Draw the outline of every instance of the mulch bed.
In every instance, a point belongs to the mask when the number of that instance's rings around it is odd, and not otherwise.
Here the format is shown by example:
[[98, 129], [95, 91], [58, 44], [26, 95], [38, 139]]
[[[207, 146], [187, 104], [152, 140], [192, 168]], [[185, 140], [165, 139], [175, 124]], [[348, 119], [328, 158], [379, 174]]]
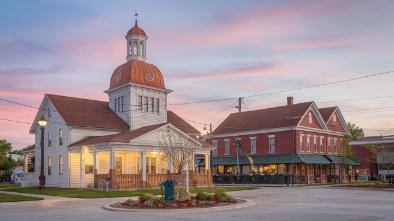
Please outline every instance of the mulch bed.
[[[195, 206], [191, 205], [191, 201], [182, 202], [178, 201], [174, 201], [168, 204], [164, 203], [165, 202], [160, 202], [160, 204], [164, 206], [160, 207], [157, 207], [157, 203], [154, 207], [149, 207], [145, 205], [144, 206], [145, 201], [140, 201], [139, 205], [138, 206], [132, 205], [128, 202], [123, 202], [111, 204], [110, 207], [116, 208], [133, 209], [159, 209], [157, 210], [164, 209], [182, 209], [201, 208], [205, 208], [220, 207], [232, 205], [241, 204], [246, 202], [248, 201], [240, 199], [236, 199], [233, 201], [226, 202], [222, 202], [215, 200], [207, 200], [205, 204], [206, 205], [200, 205], [198, 200], [195, 202]], [[207, 202], [211, 201], [212, 203], [210, 204]], [[175, 203], [178, 206], [174, 206]]]
[[390, 188], [394, 188], [394, 184], [350, 184], [348, 185], [339, 185], [338, 187], [355, 188], [366, 188], [377, 189]]

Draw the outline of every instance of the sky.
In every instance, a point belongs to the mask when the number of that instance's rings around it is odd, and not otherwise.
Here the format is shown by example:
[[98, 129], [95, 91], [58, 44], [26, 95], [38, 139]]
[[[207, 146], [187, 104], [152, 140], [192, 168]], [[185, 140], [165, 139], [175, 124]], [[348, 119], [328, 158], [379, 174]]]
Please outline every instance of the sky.
[[164, 76], [166, 88], [173, 90], [168, 96], [168, 109], [175, 112], [199, 130], [211, 123], [214, 130], [229, 114], [239, 111], [235, 108], [238, 97], [244, 97], [241, 111], [247, 111], [285, 105], [287, 96], [294, 96], [294, 103], [314, 101], [319, 108], [338, 106], [347, 122], [351, 122], [364, 129], [367, 136], [394, 134], [394, 12], [394, 1], [319, 1], [205, 0], [193, 1], [171, 0], [116, 1], [92, 0], [22, 1], [2, 0], [0, 10], [0, 138], [12, 143], [14, 149], [20, 149], [34, 143], [34, 135], [28, 133], [45, 93], [105, 101], [109, 99], [103, 91], [108, 89], [111, 76], [116, 67], [126, 62], [126, 43], [125, 36], [128, 30], [134, 26], [135, 19], [134, 12], [138, 10], [138, 24], [148, 34], [147, 51], [147, 62], [156, 65]]

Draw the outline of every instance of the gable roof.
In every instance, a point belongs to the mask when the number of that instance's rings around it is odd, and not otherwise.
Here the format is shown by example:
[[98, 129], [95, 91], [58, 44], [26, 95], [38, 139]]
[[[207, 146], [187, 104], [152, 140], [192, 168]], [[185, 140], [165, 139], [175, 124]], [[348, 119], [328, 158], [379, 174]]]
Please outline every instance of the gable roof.
[[239, 132], [264, 129], [297, 126], [300, 121], [306, 112], [311, 106], [314, 102], [304, 102], [306, 103], [301, 103], [290, 105], [276, 107], [245, 112], [233, 113], [228, 116], [213, 132], [212, 134], [221, 134]]
[[47, 94], [47, 96], [61, 116], [67, 125], [74, 126], [86, 127], [101, 128], [112, 129], [129, 130], [129, 125], [124, 121], [113, 111], [109, 107], [108, 102], [93, 100], [78, 98], [62, 96], [59, 95]]
[[337, 108], [338, 107], [328, 107], [326, 108], [319, 108], [319, 111], [323, 118], [325, 122], [326, 123], [327, 123]]
[[183, 119], [173, 112], [169, 110], [167, 112], [167, 122], [172, 124], [184, 132], [190, 135], [199, 135], [200, 133], [200, 131], [199, 131], [188, 123]]
[[120, 142], [127, 143], [134, 139], [143, 135], [162, 126], [166, 124], [167, 123], [164, 123], [160, 124], [152, 125], [140, 128], [135, 130], [123, 132], [117, 134], [102, 136], [94, 136], [86, 137], [81, 140], [74, 143], [70, 144], [70, 146], [81, 146], [95, 144], [99, 143], [114, 142]]

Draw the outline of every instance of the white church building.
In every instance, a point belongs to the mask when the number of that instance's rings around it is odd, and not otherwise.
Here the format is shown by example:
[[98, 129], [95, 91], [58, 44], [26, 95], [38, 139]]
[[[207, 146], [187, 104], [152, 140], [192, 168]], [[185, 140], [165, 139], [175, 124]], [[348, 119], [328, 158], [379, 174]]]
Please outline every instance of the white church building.
[[[131, 189], [149, 187], [157, 187], [160, 181], [166, 180], [173, 171], [172, 164], [164, 158], [158, 136], [158, 132], [164, 128], [192, 141], [196, 147], [194, 154], [206, 157], [204, 162], [209, 162], [211, 149], [215, 148], [195, 137], [201, 133], [173, 112], [167, 109], [167, 97], [172, 91], [166, 88], [163, 76], [159, 69], [155, 66], [146, 62], [147, 41], [148, 37], [135, 20], [135, 26], [127, 32], [126, 39], [127, 62], [116, 68], [111, 77], [109, 87], [105, 92], [108, 96], [108, 102], [49, 94], [45, 95], [30, 130], [30, 134], [35, 134], [35, 176], [37, 181], [40, 174], [41, 150], [40, 146], [41, 138], [41, 129], [37, 122], [42, 116], [48, 121], [44, 134], [44, 170], [46, 187], [80, 188], [93, 187], [98, 187], [99, 182], [111, 177], [109, 184], [110, 188]], [[195, 174], [191, 172], [190, 179], [194, 185], [203, 186], [212, 184], [208, 163], [202, 173]], [[190, 172], [194, 170], [194, 162], [189, 167]]]

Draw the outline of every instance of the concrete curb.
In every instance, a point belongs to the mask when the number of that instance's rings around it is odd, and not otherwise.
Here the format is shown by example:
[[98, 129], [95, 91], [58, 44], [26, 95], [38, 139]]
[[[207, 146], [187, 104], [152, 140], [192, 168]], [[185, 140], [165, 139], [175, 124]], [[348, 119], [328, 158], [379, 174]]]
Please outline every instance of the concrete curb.
[[256, 204], [252, 201], [245, 199], [241, 199], [246, 201], [245, 203], [226, 206], [217, 207], [205, 208], [182, 209], [135, 209], [115, 208], [109, 206], [114, 203], [112, 203], [104, 205], [103, 208], [106, 210], [118, 212], [128, 212], [141, 213], [162, 212], [182, 213], [193, 212], [199, 212], [206, 211], [204, 212], [216, 211], [234, 209], [238, 209], [246, 207], [255, 205]]

